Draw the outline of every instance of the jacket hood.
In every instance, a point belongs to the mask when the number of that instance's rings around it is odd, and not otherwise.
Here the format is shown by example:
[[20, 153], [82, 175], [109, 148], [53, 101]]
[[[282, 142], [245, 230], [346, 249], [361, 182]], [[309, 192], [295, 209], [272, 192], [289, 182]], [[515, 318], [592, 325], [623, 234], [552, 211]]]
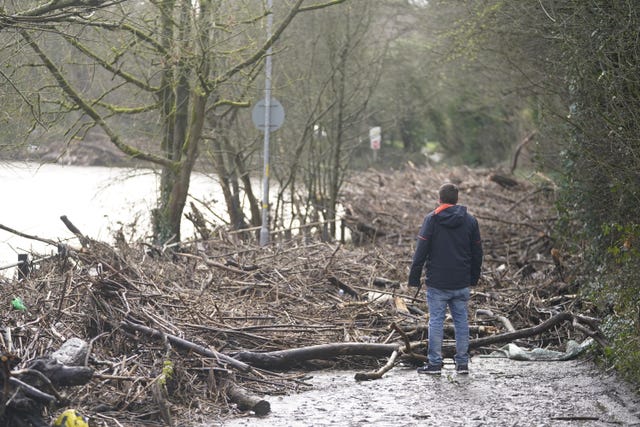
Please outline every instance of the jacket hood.
[[465, 206], [457, 205], [447, 205], [443, 204], [438, 207], [434, 212], [433, 216], [437, 223], [448, 228], [454, 228], [458, 227], [463, 224], [464, 219], [467, 213], [467, 209]]

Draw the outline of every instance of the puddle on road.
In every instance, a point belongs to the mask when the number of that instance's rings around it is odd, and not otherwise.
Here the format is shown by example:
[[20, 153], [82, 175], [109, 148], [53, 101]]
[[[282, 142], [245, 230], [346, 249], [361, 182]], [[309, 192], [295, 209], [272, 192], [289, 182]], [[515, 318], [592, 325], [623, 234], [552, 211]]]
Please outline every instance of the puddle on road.
[[446, 365], [442, 375], [435, 377], [417, 374], [413, 368], [396, 367], [379, 380], [360, 382], [354, 380], [355, 371], [333, 371], [315, 372], [310, 382], [315, 389], [294, 395], [266, 397], [271, 404], [271, 413], [265, 417], [245, 416], [223, 422], [223, 427], [340, 426], [406, 426], [427, 425], [450, 426], [575, 426], [587, 427], [619, 425], [624, 426], [640, 426], [640, 399], [625, 383], [594, 369], [590, 363], [579, 361], [547, 362], [522, 362], [499, 358], [475, 357], [470, 365], [471, 374], [467, 376], [456, 376], [452, 365]]

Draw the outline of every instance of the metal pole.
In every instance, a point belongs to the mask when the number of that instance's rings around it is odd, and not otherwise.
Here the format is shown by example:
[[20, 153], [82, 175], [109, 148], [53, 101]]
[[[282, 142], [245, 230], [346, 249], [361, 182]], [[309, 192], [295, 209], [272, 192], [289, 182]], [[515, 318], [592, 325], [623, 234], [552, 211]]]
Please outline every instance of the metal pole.
[[[265, 71], [266, 69], [265, 88], [265, 120], [263, 162], [263, 189], [262, 212], [262, 222], [260, 232], [260, 246], [264, 246], [268, 244], [270, 239], [269, 230], [269, 157], [271, 106], [271, 84], [272, 62], [272, 49], [270, 46], [267, 51]], [[268, 41], [271, 37], [273, 19], [272, 0], [267, 0], [268, 15], [267, 18], [267, 39]]]

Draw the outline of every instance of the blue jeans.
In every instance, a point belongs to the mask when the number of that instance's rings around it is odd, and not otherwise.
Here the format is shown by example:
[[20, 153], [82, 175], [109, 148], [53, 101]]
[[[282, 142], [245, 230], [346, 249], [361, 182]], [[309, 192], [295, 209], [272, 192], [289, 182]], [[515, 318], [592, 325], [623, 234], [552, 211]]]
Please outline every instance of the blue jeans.
[[469, 342], [468, 303], [470, 296], [470, 287], [453, 290], [446, 290], [429, 287], [427, 289], [427, 298], [429, 314], [428, 337], [428, 359], [430, 364], [437, 365], [442, 365], [442, 350], [444, 331], [444, 323], [447, 307], [449, 307], [454, 323], [456, 347], [456, 353], [454, 359], [457, 365], [461, 365], [468, 364], [469, 360], [468, 350]]

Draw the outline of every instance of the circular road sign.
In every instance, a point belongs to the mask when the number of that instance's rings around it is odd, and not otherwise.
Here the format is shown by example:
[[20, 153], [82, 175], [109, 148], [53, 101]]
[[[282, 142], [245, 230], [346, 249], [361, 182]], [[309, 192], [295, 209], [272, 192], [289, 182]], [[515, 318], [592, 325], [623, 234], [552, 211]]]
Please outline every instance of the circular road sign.
[[[285, 115], [284, 108], [276, 98], [270, 98], [270, 119], [269, 130], [274, 131], [280, 128], [284, 121]], [[266, 100], [262, 99], [256, 103], [252, 110], [252, 118], [253, 122], [258, 129], [265, 131], [265, 118]]]

